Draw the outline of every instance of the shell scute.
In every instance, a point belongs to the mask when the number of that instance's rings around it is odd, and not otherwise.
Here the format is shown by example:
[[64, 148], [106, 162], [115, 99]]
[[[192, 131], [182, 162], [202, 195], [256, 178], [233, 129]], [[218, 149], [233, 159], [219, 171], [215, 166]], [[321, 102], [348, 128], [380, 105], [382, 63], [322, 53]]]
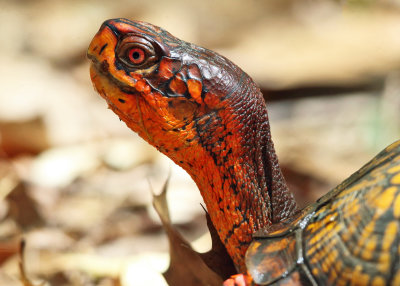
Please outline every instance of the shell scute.
[[398, 181], [400, 177], [400, 140], [385, 149], [358, 171], [314, 204], [306, 208], [295, 218], [259, 233], [249, 248], [246, 258], [247, 265], [250, 273], [262, 279], [255, 281], [261, 285], [282, 285], [283, 281], [288, 281], [297, 275], [312, 285], [381, 285], [395, 285], [400, 279], [400, 186]]

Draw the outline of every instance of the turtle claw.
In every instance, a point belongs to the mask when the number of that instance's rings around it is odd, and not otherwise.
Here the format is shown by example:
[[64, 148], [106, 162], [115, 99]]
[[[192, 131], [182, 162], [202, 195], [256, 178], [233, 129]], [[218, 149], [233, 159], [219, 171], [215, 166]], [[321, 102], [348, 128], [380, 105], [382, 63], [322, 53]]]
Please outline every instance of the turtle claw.
[[248, 274], [235, 274], [237, 275], [233, 275], [223, 283], [223, 286], [250, 286], [254, 285], [251, 278]]

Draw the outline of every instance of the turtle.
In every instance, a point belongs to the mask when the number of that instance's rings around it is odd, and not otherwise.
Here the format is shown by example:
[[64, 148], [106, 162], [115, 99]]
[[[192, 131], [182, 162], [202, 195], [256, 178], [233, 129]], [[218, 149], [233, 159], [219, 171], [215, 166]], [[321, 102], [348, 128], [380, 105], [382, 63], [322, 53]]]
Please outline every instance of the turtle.
[[259, 88], [249, 75], [225, 57], [213, 51], [179, 39], [163, 29], [146, 22], [118, 18], [105, 21], [91, 42], [87, 54], [91, 61], [90, 74], [95, 90], [105, 99], [109, 107], [127, 126], [185, 170], [197, 184], [212, 222], [235, 266], [238, 274], [225, 281], [223, 285], [400, 285], [399, 233], [400, 203], [400, 141], [393, 143], [345, 181], [312, 204], [300, 210], [283, 177], [272, 140], [266, 103]]

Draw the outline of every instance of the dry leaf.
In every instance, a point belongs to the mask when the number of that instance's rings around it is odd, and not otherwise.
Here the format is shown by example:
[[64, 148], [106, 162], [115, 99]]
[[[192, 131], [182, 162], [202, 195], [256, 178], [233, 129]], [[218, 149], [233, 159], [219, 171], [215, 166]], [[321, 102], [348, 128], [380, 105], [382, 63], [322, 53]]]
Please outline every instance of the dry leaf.
[[24, 239], [22, 239], [20, 243], [19, 256], [19, 262], [18, 264], [21, 277], [20, 278], [21, 283], [25, 286], [44, 286], [46, 282], [43, 282], [37, 285], [32, 283], [28, 278], [26, 274], [25, 264], [24, 259], [24, 252], [26, 244]]
[[160, 195], [154, 195], [153, 204], [160, 218], [168, 236], [170, 247], [170, 265], [166, 272], [163, 275], [170, 286], [191, 285], [195, 286], [212, 285], [221, 285], [223, 281], [222, 277], [208, 267], [201, 257], [201, 254], [197, 253], [183, 237], [175, 230], [171, 224], [168, 207], [166, 199], [168, 180], [167, 180]]

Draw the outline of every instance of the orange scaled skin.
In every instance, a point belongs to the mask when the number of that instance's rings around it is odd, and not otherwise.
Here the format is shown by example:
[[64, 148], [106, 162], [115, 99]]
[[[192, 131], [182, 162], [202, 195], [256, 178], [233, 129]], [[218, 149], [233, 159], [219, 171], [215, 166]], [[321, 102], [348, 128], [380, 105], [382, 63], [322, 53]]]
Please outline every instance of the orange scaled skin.
[[[288, 192], [279, 168], [275, 169], [277, 162], [272, 143], [265, 150], [264, 138], [245, 138], [252, 134], [258, 134], [255, 129], [264, 130], [269, 140], [269, 123], [258, 126], [247, 125], [244, 115], [254, 109], [268, 122], [264, 103], [258, 89], [247, 75], [229, 61], [215, 53], [179, 40], [163, 30], [150, 24], [119, 19], [106, 21], [93, 39], [88, 50], [88, 56], [92, 61], [90, 72], [92, 81], [96, 90], [107, 102], [110, 108], [135, 132], [186, 170], [196, 182], [202, 195], [213, 223], [221, 239], [239, 271], [245, 271], [244, 256], [254, 232], [272, 223], [273, 217], [277, 220], [286, 218], [293, 214], [296, 208], [292, 195]], [[128, 45], [144, 44], [149, 58], [155, 56], [154, 62], [139, 67], [133, 66], [125, 52], [125, 41]], [[238, 112], [233, 106], [240, 106], [242, 98], [236, 96], [239, 91], [255, 93], [255, 99], [244, 102], [244, 112]], [[270, 158], [272, 167], [264, 167], [262, 161], [266, 153]], [[270, 198], [268, 187], [283, 195]], [[260, 141], [261, 147], [248, 146], [249, 140]], [[269, 171], [274, 183], [268, 183], [264, 174]], [[275, 214], [271, 213], [273, 205], [283, 205]], [[250, 90], [242, 90], [244, 86], [251, 86]], [[208, 58], [217, 63], [207, 63]]]
[[113, 111], [133, 130], [185, 169], [198, 185], [216, 230], [239, 271], [247, 274], [233, 275], [224, 285], [336, 285], [400, 285], [400, 223], [400, 141], [389, 146], [358, 171], [329, 193], [301, 211], [297, 211], [293, 198], [287, 189], [280, 171], [270, 136], [266, 107], [258, 88], [248, 76], [230, 61], [213, 52], [179, 40], [163, 30], [150, 24], [120, 19], [105, 21], [89, 47], [88, 56], [92, 60], [91, 75], [95, 88], [106, 100]]

